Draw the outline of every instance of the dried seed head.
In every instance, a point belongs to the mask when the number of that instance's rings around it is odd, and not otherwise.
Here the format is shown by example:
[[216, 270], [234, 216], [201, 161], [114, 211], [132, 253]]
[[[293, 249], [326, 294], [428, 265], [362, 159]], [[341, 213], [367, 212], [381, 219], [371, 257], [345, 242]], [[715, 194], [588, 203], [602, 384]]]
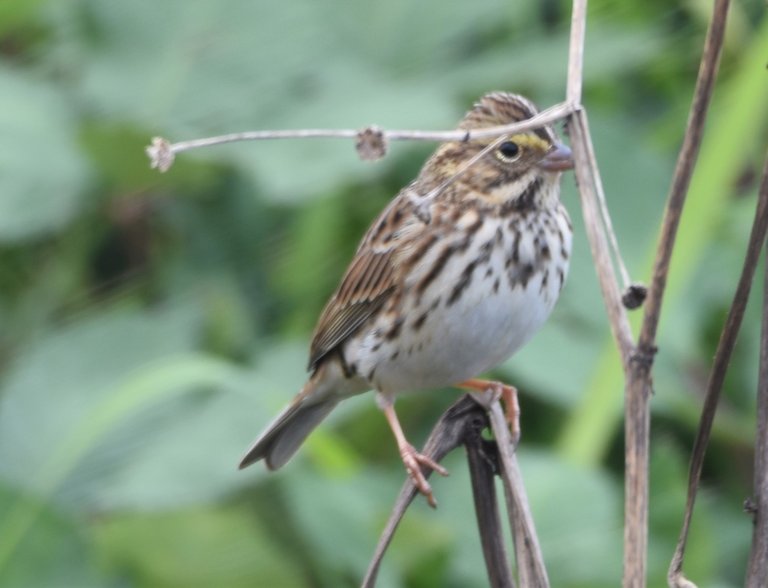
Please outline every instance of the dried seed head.
[[154, 137], [150, 146], [146, 147], [145, 151], [150, 160], [151, 169], [157, 169], [161, 172], [165, 172], [170, 168], [174, 161], [175, 155], [171, 147], [171, 143], [166, 139], [159, 137]]
[[641, 306], [645, 300], [647, 295], [647, 288], [644, 284], [635, 283], [628, 286], [622, 295], [622, 302], [626, 309], [632, 310]]
[[363, 160], [373, 161], [382, 158], [386, 154], [387, 148], [387, 141], [382, 130], [375, 126], [370, 126], [362, 129], [358, 132], [355, 146], [359, 156]]

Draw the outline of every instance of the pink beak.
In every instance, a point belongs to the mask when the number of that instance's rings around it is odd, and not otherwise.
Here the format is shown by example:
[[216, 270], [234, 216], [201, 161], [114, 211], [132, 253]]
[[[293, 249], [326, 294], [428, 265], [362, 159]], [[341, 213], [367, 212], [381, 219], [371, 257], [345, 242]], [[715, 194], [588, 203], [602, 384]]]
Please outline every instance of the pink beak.
[[555, 172], [573, 169], [574, 165], [572, 153], [569, 147], [561, 143], [556, 143], [551, 151], [543, 158], [538, 162], [538, 167], [547, 171], [551, 171]]

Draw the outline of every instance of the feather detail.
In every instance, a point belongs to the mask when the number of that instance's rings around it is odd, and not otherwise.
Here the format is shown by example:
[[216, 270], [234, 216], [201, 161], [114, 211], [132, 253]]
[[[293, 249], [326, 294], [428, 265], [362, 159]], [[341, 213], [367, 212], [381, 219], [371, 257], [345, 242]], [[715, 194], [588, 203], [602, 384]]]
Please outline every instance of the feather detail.
[[415, 225], [423, 226], [424, 222], [414, 214], [414, 208], [402, 191], [387, 207], [373, 223], [365, 235], [336, 292], [331, 298], [319, 318], [310, 349], [309, 369], [314, 371], [323, 359], [351, 336], [379, 311], [402, 281], [401, 271], [404, 252], [411, 249], [409, 242], [423, 237], [420, 232], [412, 230]]
[[391, 250], [381, 253], [366, 250], [358, 253], [346, 274], [337, 292], [331, 299], [321, 315], [311, 344], [309, 366], [313, 371], [320, 361], [353, 334], [373, 315], [378, 311], [394, 290], [394, 270], [391, 260], [392, 254]]

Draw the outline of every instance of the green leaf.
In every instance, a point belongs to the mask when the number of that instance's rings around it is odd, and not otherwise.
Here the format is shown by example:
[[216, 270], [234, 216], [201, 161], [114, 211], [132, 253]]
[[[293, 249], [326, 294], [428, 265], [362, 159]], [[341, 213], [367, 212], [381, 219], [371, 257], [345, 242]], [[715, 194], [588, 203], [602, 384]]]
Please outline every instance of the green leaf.
[[64, 98], [54, 87], [29, 75], [23, 75], [13, 70], [0, 66], [0, 135], [4, 139], [0, 143], [0, 242], [13, 242], [38, 236], [59, 230], [74, 218], [83, 204], [89, 173], [76, 141], [77, 131], [73, 114]]
[[143, 586], [189, 587], [207, 588], [212, 586], [241, 587], [264, 586], [291, 588], [304, 585], [301, 568], [286, 554], [276, 548], [269, 534], [235, 508], [212, 508], [214, 509], [182, 510], [153, 515], [143, 514], [119, 516], [96, 525], [95, 530], [96, 541], [102, 553], [102, 558], [111, 569]]
[[18, 362], [16, 372], [8, 379], [0, 407], [0, 477], [29, 493], [10, 508], [0, 524], [0, 570], [44, 507], [49, 502], [71, 507], [84, 499], [95, 480], [92, 472], [82, 471], [83, 461], [121, 421], [141, 409], [157, 404], [180, 393], [213, 384], [224, 385], [231, 376], [229, 370], [216, 361], [183, 350], [190, 336], [189, 315], [177, 312], [165, 316], [148, 316], [142, 321], [126, 312], [56, 333]]
[[[87, 537], [78, 521], [47, 508], [41, 508], [38, 519], [21, 542], [19, 548], [4, 569], [0, 570], [0, 587], [7, 588], [42, 586], [75, 586], [85, 588], [100, 588], [108, 585], [103, 573], [97, 566], [93, 551], [88, 544]], [[20, 493], [0, 484], [0, 519], [5, 519], [12, 505], [18, 504], [22, 499]]]

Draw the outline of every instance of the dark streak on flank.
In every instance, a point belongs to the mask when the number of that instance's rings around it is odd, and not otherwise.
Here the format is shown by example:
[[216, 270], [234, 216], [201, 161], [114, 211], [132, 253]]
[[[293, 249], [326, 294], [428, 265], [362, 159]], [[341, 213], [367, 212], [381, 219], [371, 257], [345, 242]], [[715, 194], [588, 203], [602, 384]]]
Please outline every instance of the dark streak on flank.
[[460, 243], [456, 243], [446, 247], [438, 256], [434, 263], [427, 274], [416, 287], [417, 296], [420, 297], [433, 281], [437, 278], [444, 268], [450, 258], [456, 253], [465, 251], [470, 246], [473, 234], [479, 229], [483, 222], [479, 217], [478, 220], [467, 228], [467, 233], [464, 239]]
[[419, 331], [424, 324], [428, 316], [429, 311], [425, 311], [413, 322], [411, 326], [415, 331]]
[[344, 376], [349, 379], [357, 375], [357, 365], [353, 363], [354, 364], [348, 364], [344, 355], [339, 348], [338, 355], [339, 361], [341, 365]]
[[459, 244], [454, 244], [444, 248], [435, 260], [430, 269], [430, 270], [417, 286], [416, 291], [417, 295], [420, 297], [429, 286], [437, 277], [441, 273], [448, 261], [459, 249]]
[[459, 300], [464, 290], [470, 285], [475, 268], [479, 265], [488, 261], [490, 257], [496, 237], [486, 242], [482, 245], [480, 255], [468, 264], [462, 272], [461, 276], [458, 282], [454, 287], [445, 305], [449, 307]]
[[404, 317], [400, 317], [395, 320], [393, 325], [390, 329], [385, 335], [385, 338], [390, 341], [398, 337], [400, 333], [404, 321]]
[[475, 259], [465, 267], [458, 282], [454, 287], [449, 297], [446, 302], [446, 306], [449, 307], [457, 301], [465, 289], [469, 286], [474, 270], [478, 263], [478, 259]]
[[519, 253], [519, 249], [522, 233], [520, 230], [517, 230], [515, 234], [514, 241], [513, 240], [512, 262], [516, 264], [519, 260], [520, 255]]

